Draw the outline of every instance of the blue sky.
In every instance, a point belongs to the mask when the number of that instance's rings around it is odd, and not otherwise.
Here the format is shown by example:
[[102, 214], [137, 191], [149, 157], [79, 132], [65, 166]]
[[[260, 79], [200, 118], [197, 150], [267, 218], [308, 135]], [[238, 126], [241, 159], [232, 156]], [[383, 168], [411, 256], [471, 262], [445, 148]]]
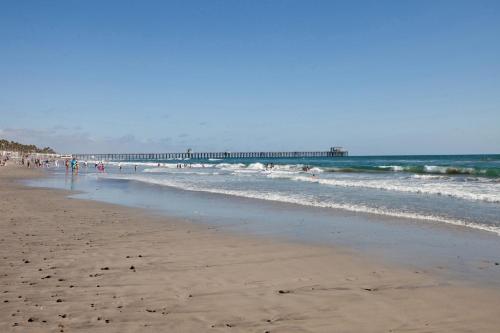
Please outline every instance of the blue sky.
[[377, 154], [500, 153], [500, 1], [124, 1], [117, 1], [0, 1], [0, 137], [54, 147], [60, 152], [83, 152], [184, 151], [188, 146], [196, 150], [273, 150], [326, 149], [333, 145], [343, 145], [356, 155]]

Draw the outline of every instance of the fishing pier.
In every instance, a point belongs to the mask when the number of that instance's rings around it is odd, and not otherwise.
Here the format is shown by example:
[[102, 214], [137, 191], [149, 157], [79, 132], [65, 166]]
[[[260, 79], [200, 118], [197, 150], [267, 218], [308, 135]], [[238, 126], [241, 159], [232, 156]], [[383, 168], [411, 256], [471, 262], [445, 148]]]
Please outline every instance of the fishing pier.
[[72, 154], [72, 157], [81, 160], [99, 160], [128, 161], [149, 160], [204, 159], [233, 159], [256, 158], [290, 158], [313, 157], [343, 157], [348, 156], [348, 151], [340, 147], [333, 147], [326, 151], [313, 151], [273, 152], [194, 152], [189, 149], [184, 153], [124, 153], [102, 154]]

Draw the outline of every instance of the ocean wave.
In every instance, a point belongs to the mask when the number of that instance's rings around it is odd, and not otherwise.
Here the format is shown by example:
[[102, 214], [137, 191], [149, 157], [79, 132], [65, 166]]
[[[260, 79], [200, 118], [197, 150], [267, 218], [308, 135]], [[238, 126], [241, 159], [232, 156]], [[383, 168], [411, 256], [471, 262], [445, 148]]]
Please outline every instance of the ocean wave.
[[449, 166], [427, 165], [379, 165], [377, 166], [356, 166], [334, 167], [326, 167], [322, 168], [325, 172], [336, 173], [372, 173], [395, 172], [397, 173], [402, 172], [418, 174], [434, 174], [457, 175], [470, 175], [482, 177], [488, 177], [493, 178], [500, 177], [500, 169], [496, 168], [484, 168], [465, 167]]
[[[179, 169], [178, 166], [180, 164], [172, 163], [160, 163], [160, 165], [156, 164], [154, 168], [147, 168], [142, 171], [142, 172], [151, 173], [162, 173], [171, 171], [173, 169]], [[213, 167], [213, 165], [207, 164], [188, 164], [188, 166], [184, 166], [182, 163], [182, 168], [180, 169], [187, 169], [185, 168], [191, 169], [193, 168], [198, 169], [209, 168]]]
[[276, 192], [267, 192], [243, 190], [232, 190], [216, 188], [211, 188], [178, 182], [169, 179], [128, 175], [103, 175], [104, 178], [129, 180], [171, 187], [189, 191], [205, 192], [264, 200], [296, 204], [306, 206], [337, 209], [345, 210], [359, 213], [363, 213], [400, 218], [446, 223], [452, 225], [471, 228], [495, 233], [500, 236], [500, 227], [440, 216], [401, 211], [380, 207], [370, 207], [365, 205], [329, 202], [318, 200], [312, 196], [292, 194], [287, 194]]
[[[189, 164], [193, 167], [213, 167], [229, 171], [239, 170], [276, 171], [287, 171], [317, 173], [376, 173], [409, 173], [419, 175], [425, 175], [470, 176], [486, 178], [500, 178], [500, 168], [496, 167], [483, 168], [479, 167], [457, 166], [450, 165], [412, 164], [362, 165], [329, 166], [315, 165], [293, 164], [273, 164], [272, 167], [262, 162], [255, 162], [247, 164], [239, 162], [237, 163], [230, 163], [226, 162], [218, 163], [223, 159], [209, 159], [208, 163], [195, 163]], [[116, 166], [120, 165], [125, 166], [135, 166], [152, 167], [160, 165], [160, 167], [176, 167], [177, 163], [173, 162], [168, 163], [160, 162], [107, 161], [104, 164]], [[99, 161], [87, 161], [91, 164]], [[189, 162], [179, 162], [183, 164]]]
[[[284, 178], [297, 181], [316, 183], [324, 185], [346, 187], [366, 188], [390, 191], [406, 192], [411, 193], [422, 194], [439, 195], [474, 201], [483, 201], [493, 203], [500, 203], [500, 190], [493, 193], [482, 193], [486, 188], [471, 187], [471, 186], [464, 187], [459, 184], [445, 183], [416, 183], [402, 182], [398, 180], [385, 179], [383, 180], [371, 180], [367, 179], [357, 180], [331, 179], [308, 176], [294, 175], [280, 173], [275, 176], [267, 175], [271, 178]], [[488, 184], [490, 189], [492, 184]]]
[[500, 177], [500, 170], [495, 168], [485, 169], [470, 167], [445, 166], [433, 165], [412, 165], [408, 166], [394, 165], [384, 165], [376, 167], [384, 171], [403, 172], [407, 172], [421, 174], [435, 174], [458, 175], [471, 175], [489, 177]]

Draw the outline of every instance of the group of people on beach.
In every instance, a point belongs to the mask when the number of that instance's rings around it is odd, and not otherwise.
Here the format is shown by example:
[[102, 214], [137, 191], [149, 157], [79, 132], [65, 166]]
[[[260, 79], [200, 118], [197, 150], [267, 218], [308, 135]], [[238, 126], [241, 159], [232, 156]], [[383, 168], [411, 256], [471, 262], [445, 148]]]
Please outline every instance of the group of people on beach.
[[65, 166], [67, 171], [68, 171], [70, 167], [72, 171], [78, 172], [79, 166], [78, 161], [74, 158], [70, 159], [72, 160], [66, 159], [65, 162]]
[[11, 162], [18, 165], [28, 168], [47, 168], [53, 166], [58, 167], [59, 158], [54, 155], [50, 154], [27, 154], [25, 153], [0, 151], [0, 166], [4, 166]]
[[55, 161], [47, 158], [43, 159], [37, 157], [33, 157], [29, 155], [23, 155], [21, 159], [20, 163], [22, 166], [26, 166], [28, 168], [32, 168], [49, 167], [52, 161], [53, 162]]
[[[65, 167], [68, 172], [70, 168], [74, 173], [77, 173], [80, 168], [80, 162], [75, 158], [70, 159], [66, 159], [65, 162]], [[98, 170], [100, 172], [104, 172], [105, 170], [105, 166], [104, 162], [100, 161], [101, 162], [95, 162], [94, 164], [94, 168]], [[81, 164], [84, 168], [88, 168], [88, 162], [84, 160]]]
[[7, 162], [8, 160], [9, 162], [10, 157], [7, 155], [3, 156], [0, 159], [0, 166], [5, 166]]

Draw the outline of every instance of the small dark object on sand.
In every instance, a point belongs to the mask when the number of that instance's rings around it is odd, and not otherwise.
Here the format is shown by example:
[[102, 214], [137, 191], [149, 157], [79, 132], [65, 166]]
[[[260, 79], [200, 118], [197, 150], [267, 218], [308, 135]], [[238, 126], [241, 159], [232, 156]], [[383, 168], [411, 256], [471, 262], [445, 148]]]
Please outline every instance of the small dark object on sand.
[[109, 270], [109, 267], [104, 267], [102, 268], [100, 269], [102, 270]]
[[287, 294], [291, 292], [292, 291], [286, 290], [279, 290], [278, 293], [281, 294]]
[[130, 266], [131, 271], [132, 270], [135, 270], [135, 267], [134, 266]]
[[61, 301], [62, 303], [62, 299], [57, 299], [56, 302], [60, 303]]

